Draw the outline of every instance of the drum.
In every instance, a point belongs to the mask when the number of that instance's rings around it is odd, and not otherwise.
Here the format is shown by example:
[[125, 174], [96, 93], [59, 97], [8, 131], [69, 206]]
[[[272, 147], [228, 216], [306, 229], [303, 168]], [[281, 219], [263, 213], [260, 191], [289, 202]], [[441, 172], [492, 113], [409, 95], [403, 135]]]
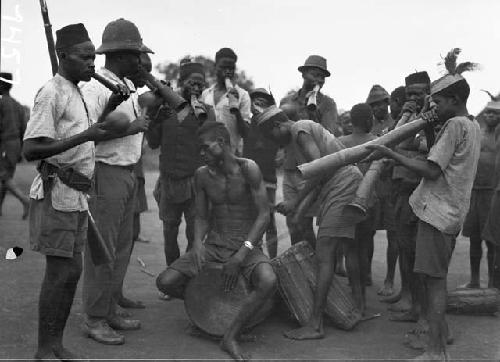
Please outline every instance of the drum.
[[[314, 291], [316, 287], [316, 270], [314, 258], [314, 252], [310, 245], [305, 240], [294, 245], [282, 254], [273, 260], [273, 265], [278, 278], [279, 290], [288, 307], [295, 318], [301, 325], [305, 325], [309, 319], [312, 311], [314, 298]], [[327, 297], [327, 302], [325, 310], [325, 314], [329, 317], [334, 325], [340, 329], [347, 330], [354, 328], [361, 319], [361, 313], [356, 308], [347, 288], [334, 276]]]
[[479, 289], [460, 288], [448, 292], [447, 299], [447, 313], [460, 314], [485, 315], [491, 315], [497, 313], [500, 300], [500, 294], [499, 290], [495, 288]]
[[[241, 309], [251, 290], [248, 281], [240, 274], [237, 284], [231, 292], [224, 292], [224, 277], [222, 271], [222, 264], [216, 264], [212, 263], [206, 265], [198, 275], [190, 280], [186, 288], [184, 301], [186, 313], [193, 324], [204, 332], [214, 336], [223, 336], [227, 329]], [[245, 327], [247, 329], [253, 327], [264, 320], [270, 313], [273, 307], [273, 298], [269, 298], [263, 306], [255, 314]]]

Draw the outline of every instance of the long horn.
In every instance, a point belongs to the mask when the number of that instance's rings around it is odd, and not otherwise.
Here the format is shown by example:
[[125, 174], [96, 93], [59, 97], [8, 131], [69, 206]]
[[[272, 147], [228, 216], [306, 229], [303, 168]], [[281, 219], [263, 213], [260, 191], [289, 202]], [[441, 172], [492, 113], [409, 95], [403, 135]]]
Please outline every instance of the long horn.
[[[380, 159], [378, 160], [373, 160], [370, 166], [359, 185], [354, 198], [352, 202], [345, 207], [344, 212], [356, 217], [360, 221], [364, 220], [366, 217], [367, 210], [371, 207], [373, 190], [385, 166], [385, 159]], [[398, 128], [405, 124], [408, 121], [412, 114], [408, 112], [405, 112], [395, 127]]]
[[434, 122], [436, 118], [434, 109], [422, 114], [420, 118], [399, 127], [376, 139], [354, 147], [345, 149], [301, 165], [298, 168], [304, 178], [307, 179], [317, 177], [338, 168], [361, 161], [373, 152], [365, 146], [369, 145], [384, 145], [390, 147], [394, 146], [406, 139], [414, 135], [426, 127], [427, 124]]
[[316, 84], [312, 92], [307, 101], [307, 109], [310, 111], [315, 111], [317, 108], [317, 96], [320, 89], [320, 86]]

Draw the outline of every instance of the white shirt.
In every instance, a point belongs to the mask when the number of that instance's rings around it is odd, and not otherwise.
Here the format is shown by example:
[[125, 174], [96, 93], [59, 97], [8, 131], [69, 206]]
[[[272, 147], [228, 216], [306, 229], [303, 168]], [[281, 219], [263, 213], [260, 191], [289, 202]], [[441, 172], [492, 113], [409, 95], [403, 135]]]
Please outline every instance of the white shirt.
[[[62, 140], [80, 133], [88, 129], [91, 123], [86, 111], [82, 96], [77, 86], [57, 73], [53, 78], [49, 81], [38, 91], [24, 137], [24, 140], [44, 137], [56, 140]], [[80, 172], [89, 178], [93, 176], [95, 161], [95, 155], [94, 142], [86, 142], [44, 160], [61, 168], [70, 167]], [[54, 209], [65, 212], [80, 211], [88, 210], [87, 195], [64, 184], [56, 176], [51, 195], [52, 205]], [[44, 198], [43, 186], [40, 174], [38, 174], [33, 181], [30, 191], [30, 198], [38, 200]]]
[[[216, 120], [218, 122], [224, 123], [229, 131], [232, 151], [235, 152], [237, 149], [242, 155], [242, 137], [238, 132], [236, 116], [230, 112], [229, 104], [229, 100], [227, 96], [227, 92], [222, 96], [217, 104], [215, 104], [214, 95], [216, 84], [204, 90], [200, 98], [201, 102], [213, 107], [215, 112]], [[234, 86], [239, 95], [239, 109], [244, 121], [250, 124], [251, 120], [251, 100], [248, 92], [237, 85]]]
[[[96, 161], [112, 165], [125, 166], [136, 164], [141, 156], [141, 150], [143, 138], [143, 132], [137, 134], [111, 140], [99, 142], [96, 147]], [[112, 93], [109, 89], [94, 79], [89, 82], [84, 84], [81, 89], [85, 99], [92, 122], [97, 122], [104, 110]], [[126, 78], [122, 80], [109, 70], [101, 68], [98, 73], [115, 82], [126, 85], [129, 89], [134, 91], [127, 100], [121, 103], [115, 110], [125, 113], [130, 122], [134, 121], [140, 114], [138, 99], [138, 95], [132, 82]]]

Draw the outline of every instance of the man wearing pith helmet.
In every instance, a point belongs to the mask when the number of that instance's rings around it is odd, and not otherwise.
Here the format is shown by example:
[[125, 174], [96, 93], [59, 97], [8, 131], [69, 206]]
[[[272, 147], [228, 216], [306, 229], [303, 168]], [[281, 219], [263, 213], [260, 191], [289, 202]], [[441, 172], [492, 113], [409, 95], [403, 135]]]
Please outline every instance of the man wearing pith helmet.
[[86, 317], [84, 327], [89, 337], [103, 344], [124, 344], [124, 336], [115, 330], [134, 330], [140, 328], [140, 320], [121, 318], [117, 304], [129, 261], [133, 238], [133, 218], [135, 199], [136, 178], [134, 174], [134, 167], [140, 158], [143, 134], [147, 127], [146, 119], [139, 113], [138, 97], [133, 82], [126, 78], [138, 73], [141, 53], [153, 53], [150, 49], [143, 44], [138, 28], [130, 21], [122, 18], [111, 22], [105, 27], [102, 37], [102, 44], [95, 53], [105, 55], [105, 66], [97, 72], [115, 83], [125, 92], [119, 95], [113, 93], [97, 81], [92, 80], [82, 88], [90, 117], [95, 122], [99, 122], [110, 116], [123, 120], [126, 128], [120, 138], [100, 142], [96, 145], [95, 192], [91, 200], [91, 210], [99, 230], [112, 253], [112, 262], [104, 265], [94, 265], [89, 252], [85, 251], [83, 298]]

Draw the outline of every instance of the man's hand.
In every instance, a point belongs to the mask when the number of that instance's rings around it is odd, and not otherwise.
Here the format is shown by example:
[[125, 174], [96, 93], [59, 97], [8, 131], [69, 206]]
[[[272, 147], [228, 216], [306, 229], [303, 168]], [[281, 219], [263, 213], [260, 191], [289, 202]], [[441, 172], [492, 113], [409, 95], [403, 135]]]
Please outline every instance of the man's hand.
[[369, 145], [365, 146], [366, 148], [377, 152], [377, 155], [381, 155], [379, 156], [384, 157], [392, 158], [392, 156], [394, 152], [389, 148], [383, 145], [379, 145], [373, 144], [374, 145]]
[[285, 216], [291, 214], [296, 210], [297, 204], [296, 200], [294, 199], [290, 199], [292, 200], [283, 201], [277, 205], [275, 206], [276, 211]]
[[103, 127], [103, 123], [95, 123], [85, 131], [84, 130], [85, 136], [89, 141], [93, 141], [97, 142], [103, 139], [109, 133]]
[[401, 114], [408, 113], [412, 114], [417, 112], [417, 105], [415, 101], [406, 101], [403, 106], [402, 109]]
[[231, 291], [235, 286], [238, 280], [239, 272], [240, 274], [241, 265], [244, 259], [243, 253], [242, 253], [241, 249], [233, 255], [227, 262], [223, 264], [224, 286], [224, 291], [227, 292]]
[[134, 134], [142, 132], [146, 132], [148, 130], [150, 119], [146, 116], [140, 116], [134, 120], [130, 125], [131, 133]]
[[235, 88], [231, 88], [228, 92], [227, 95], [229, 102], [229, 107], [231, 112], [234, 112], [239, 110], [239, 96], [238, 92]]
[[106, 106], [108, 112], [112, 112], [114, 110], [123, 102], [127, 100], [130, 96], [130, 91], [127, 86], [126, 86], [122, 84], [118, 83], [116, 84], [119, 89], [119, 93], [112, 93], [110, 97]]

